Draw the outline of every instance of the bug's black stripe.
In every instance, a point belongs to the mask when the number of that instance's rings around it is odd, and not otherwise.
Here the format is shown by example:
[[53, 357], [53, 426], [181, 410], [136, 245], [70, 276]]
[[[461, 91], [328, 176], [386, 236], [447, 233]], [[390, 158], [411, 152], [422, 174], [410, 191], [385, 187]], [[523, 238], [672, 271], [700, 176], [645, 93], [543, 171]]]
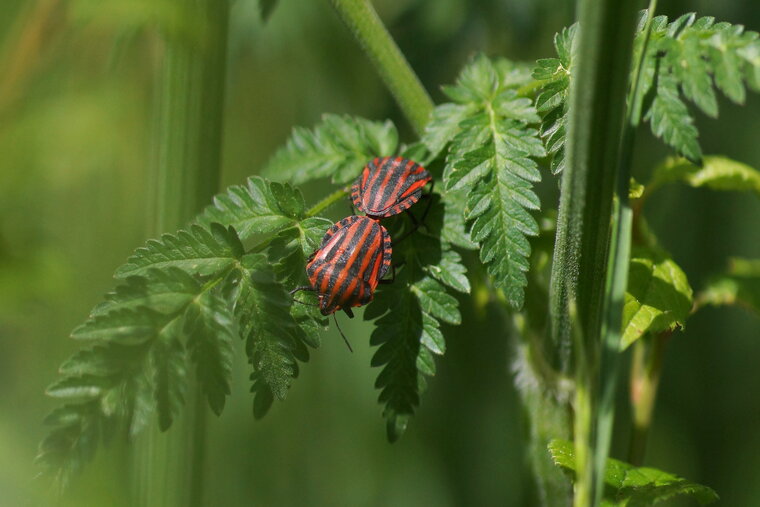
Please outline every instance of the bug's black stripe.
[[[366, 186], [363, 186], [363, 174], [358, 178], [359, 188], [353, 195], [354, 200], [361, 202], [356, 207], [362, 211], [380, 216], [390, 216], [408, 208], [419, 200], [422, 191], [421, 187], [402, 198], [414, 185], [421, 181], [428, 182], [431, 178], [429, 173], [417, 163], [407, 159], [397, 159], [385, 157], [377, 167], [375, 159], [365, 169], [370, 169], [370, 174], [367, 180]], [[393, 206], [399, 204], [403, 202], [405, 207], [398, 210]]]
[[[342, 292], [345, 281], [355, 275], [351, 275], [350, 271], [349, 258], [354, 251], [359, 247], [358, 259], [364, 254], [361, 249], [359, 242], [364, 234], [367, 228], [374, 224], [372, 220], [365, 217], [356, 217], [359, 219], [347, 229], [338, 242], [341, 249], [340, 254], [332, 262], [329, 271], [329, 279], [326, 292], [330, 295], [333, 302], [344, 300], [344, 295]], [[329, 255], [327, 259], [333, 259]], [[335, 248], [339, 248], [337, 244]]]
[[333, 290], [338, 298], [345, 300], [347, 296], [346, 292], [356, 279], [355, 285], [359, 285], [363, 281], [366, 267], [364, 265], [368, 260], [372, 260], [377, 254], [377, 249], [372, 246], [374, 242], [378, 242], [381, 249], [381, 235], [380, 226], [371, 219], [365, 218], [362, 221], [366, 227], [352, 237], [350, 243], [351, 247], [347, 252], [345, 262], [345, 266], [341, 271], [341, 275], [338, 279]]
[[364, 201], [370, 209], [374, 209], [381, 205], [387, 198], [388, 187], [392, 188], [396, 185], [399, 175], [396, 169], [397, 163], [395, 159], [388, 157], [382, 160], [384, 161], [377, 170], [377, 177], [370, 180], [372, 182], [369, 188], [364, 188]]
[[388, 271], [390, 267], [392, 259], [392, 245], [391, 238], [388, 232], [385, 228], [381, 226], [383, 238], [383, 252], [382, 263], [383, 263], [378, 272], [378, 280], [382, 279]]

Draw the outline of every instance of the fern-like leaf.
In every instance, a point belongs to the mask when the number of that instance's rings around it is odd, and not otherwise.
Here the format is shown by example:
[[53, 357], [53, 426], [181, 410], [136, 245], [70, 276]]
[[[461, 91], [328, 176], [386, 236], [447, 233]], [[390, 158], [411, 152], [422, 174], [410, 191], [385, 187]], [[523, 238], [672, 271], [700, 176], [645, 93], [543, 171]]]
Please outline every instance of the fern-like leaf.
[[242, 338], [246, 340], [246, 349], [253, 371], [251, 378], [253, 384], [251, 389], [254, 394], [254, 415], [259, 418], [266, 413], [274, 399], [284, 400], [291, 382], [298, 374], [299, 369], [297, 359], [304, 361], [308, 359], [307, 338], [290, 313], [291, 297], [277, 281], [273, 270], [265, 254], [248, 254], [242, 260], [240, 268], [231, 273], [226, 282], [227, 289], [234, 299], [234, 312]]
[[548, 153], [551, 157], [551, 169], [554, 174], [558, 174], [564, 170], [565, 164], [564, 150], [567, 125], [567, 102], [571, 77], [572, 51], [577, 25], [575, 24], [555, 34], [554, 43], [558, 58], [541, 59], [536, 62], [536, 66], [533, 71], [533, 76], [540, 84], [536, 99], [536, 108], [542, 118], [540, 130], [540, 134]]
[[[47, 421], [56, 427], [41, 445], [39, 459], [63, 485], [92, 455], [105, 436], [105, 429], [118, 427], [124, 421], [133, 436], [145, 426], [152, 414], [157, 413], [160, 429], [165, 430], [172, 424], [183, 404], [187, 381], [188, 349], [198, 365], [199, 376], [214, 411], [220, 411], [228, 392], [230, 357], [229, 336], [234, 329], [228, 304], [213, 292], [214, 284], [203, 285], [181, 269], [171, 265], [163, 269], [145, 268], [145, 277], [131, 276], [106, 297], [106, 301], [95, 309], [89, 319], [71, 333], [74, 338], [86, 341], [88, 345], [62, 364], [62, 377], [48, 388], [48, 394], [65, 402], [64, 406], [54, 411]], [[221, 228], [230, 244], [236, 244], [234, 232]]]
[[149, 240], [145, 246], [136, 250], [126, 264], [117, 269], [115, 276], [119, 278], [144, 274], [150, 269], [166, 269], [173, 266], [189, 273], [207, 276], [215, 275], [228, 268], [243, 255], [243, 247], [234, 229], [224, 227], [218, 224], [211, 224], [209, 229], [196, 225], [175, 234], [164, 234], [160, 240]]
[[290, 185], [273, 182], [255, 176], [248, 179], [247, 184], [231, 186], [223, 193], [216, 196], [213, 201], [196, 220], [199, 224], [209, 227], [215, 223], [234, 228], [242, 242], [246, 242], [258, 235], [274, 233], [282, 229], [292, 226], [304, 217], [305, 205], [301, 192]]
[[212, 292], [204, 292], [188, 306], [185, 322], [185, 333], [188, 337], [187, 345], [197, 369], [197, 377], [206, 396], [210, 407], [216, 415], [220, 415], [225, 405], [226, 396], [230, 394], [230, 379], [232, 371], [233, 351], [233, 339], [236, 329], [231, 306], [220, 296]]
[[167, 430], [179, 413], [184, 403], [187, 381], [186, 349], [180, 340], [181, 332], [181, 321], [173, 320], [159, 332], [158, 338], [150, 349], [150, 368], [153, 373], [153, 379], [154, 395], [158, 414], [159, 428], [163, 431]]
[[[297, 226], [281, 231], [271, 244], [268, 250], [268, 256], [278, 281], [287, 288], [310, 285], [304, 268], [310, 254], [315, 251], [325, 233], [332, 225], [332, 221], [322, 218], [314, 217], [302, 221]], [[316, 298], [310, 301], [302, 301], [310, 304], [292, 304], [289, 311], [304, 334], [303, 338], [310, 347], [318, 347], [320, 343], [320, 336], [327, 326], [327, 318], [322, 315], [317, 306], [309, 306], [316, 303]]]
[[[688, 99], [709, 117], [718, 117], [718, 107], [714, 86], [732, 101], [742, 104], [746, 96], [745, 85], [756, 91], [760, 91], [760, 42], [757, 32], [747, 31], [740, 25], [732, 25], [728, 23], [716, 23], [712, 17], [698, 18], [691, 12], [669, 23], [664, 15], [653, 19], [650, 40], [642, 68], [642, 96], [655, 85], [653, 99], [643, 118], [650, 121], [652, 132], [681, 154], [695, 162], [700, 161], [702, 153], [697, 140], [697, 131], [693, 124], [693, 119], [681, 95]], [[637, 35], [637, 46], [640, 52], [644, 33]], [[635, 104], [635, 114], [641, 114], [641, 104]]]
[[[538, 198], [532, 189], [533, 183], [541, 180], [535, 158], [544, 157], [546, 153], [537, 131], [527, 125], [538, 123], [540, 119], [530, 100], [518, 94], [517, 87], [522, 85], [531, 78], [525, 71], [504, 61], [494, 63], [481, 55], [463, 70], [455, 86], [444, 88], [445, 93], [458, 104], [466, 105], [470, 114], [458, 124], [457, 132], [450, 145], [444, 172], [444, 183], [447, 191], [461, 190], [468, 195], [464, 211], [472, 240], [480, 245], [480, 259], [486, 266], [495, 286], [504, 290], [508, 300], [513, 307], [520, 308], [523, 302], [530, 247], [527, 237], [538, 234], [538, 226], [529, 211], [540, 208]], [[428, 132], [444, 127], [435, 124], [435, 116]], [[430, 134], [427, 139], [434, 145], [436, 141]]]
[[345, 184], [355, 179], [364, 165], [375, 157], [392, 155], [396, 151], [398, 144], [398, 134], [395, 127], [390, 121], [382, 122], [374, 122], [360, 118], [327, 114], [323, 116], [322, 121], [312, 129], [296, 127], [286, 145], [277, 152], [263, 171], [264, 176], [280, 180], [285, 180], [298, 184], [320, 178], [330, 177], [334, 184]]
[[437, 239], [435, 230], [429, 235], [417, 232], [414, 243], [408, 242], [395, 248], [394, 259], [404, 259], [405, 264], [399, 271], [394, 283], [383, 287], [365, 313], [365, 319], [377, 319], [370, 343], [378, 348], [372, 359], [372, 365], [383, 368], [376, 381], [376, 387], [381, 390], [379, 401], [385, 405], [384, 413], [389, 441], [395, 441], [402, 435], [419, 402], [419, 397], [426, 387], [425, 377], [435, 375], [435, 356], [445, 353], [445, 343], [439, 322], [455, 325], [461, 322], [457, 299], [449, 293], [448, 288], [467, 293], [470, 287], [459, 255], [452, 251], [448, 244]]

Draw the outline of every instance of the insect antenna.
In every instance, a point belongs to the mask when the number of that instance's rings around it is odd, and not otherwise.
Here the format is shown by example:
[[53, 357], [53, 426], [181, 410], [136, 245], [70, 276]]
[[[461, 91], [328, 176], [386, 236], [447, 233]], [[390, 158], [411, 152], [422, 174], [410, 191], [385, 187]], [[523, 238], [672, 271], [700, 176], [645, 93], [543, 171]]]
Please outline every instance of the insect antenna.
[[335, 313], [333, 313], [334, 320], [336, 327], [341, 335], [349, 350], [349, 351], [353, 353], [353, 350], [349, 342], [344, 334], [341, 329], [338, 323], [337, 318]]
[[309, 291], [313, 292], [317, 290], [316, 289], [310, 286], [299, 286], [289, 291], [289, 295], [293, 295], [297, 292], [302, 291]]

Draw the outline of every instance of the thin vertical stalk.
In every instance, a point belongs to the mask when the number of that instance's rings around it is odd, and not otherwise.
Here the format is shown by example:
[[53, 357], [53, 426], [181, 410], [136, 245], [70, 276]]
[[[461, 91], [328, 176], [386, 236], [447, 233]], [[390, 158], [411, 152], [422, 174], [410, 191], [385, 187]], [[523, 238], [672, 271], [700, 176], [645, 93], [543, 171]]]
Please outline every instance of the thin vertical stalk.
[[643, 337], [634, 343], [634, 355], [631, 369], [630, 390], [630, 397], [633, 410], [633, 424], [628, 457], [629, 462], [637, 466], [643, 465], [649, 431], [651, 425], [664, 356], [665, 344], [671, 333], [667, 331], [656, 336], [650, 337]]
[[[153, 236], [182, 227], [209, 202], [218, 189], [220, 168], [226, 64], [229, 5], [227, 0], [176, 0], [180, 11], [179, 22], [189, 21], [199, 29], [193, 33], [173, 33], [165, 37], [164, 52], [158, 81], [154, 125], [155, 153], [150, 178], [152, 210], [149, 227]], [[206, 429], [205, 425], [206, 407], [192, 375], [184, 413], [166, 434], [159, 433], [157, 428], [150, 431], [139, 444], [134, 462], [135, 490], [134, 504], [144, 506], [194, 506], [202, 504]]]
[[369, 0], [330, 0], [338, 14], [359, 42], [380, 76], [417, 134], [421, 136], [433, 110], [434, 104], [404, 56], [386, 29]]
[[[617, 166], [617, 177], [609, 259], [610, 267], [608, 274], [606, 296], [604, 304], [605, 321], [603, 327], [603, 341], [601, 357], [600, 388], [600, 399], [597, 420], [597, 467], [603, 467], [609, 448], [614, 420], [614, 411], [621, 356], [620, 347], [622, 332], [622, 317], [625, 291], [627, 287], [632, 235], [633, 212], [630, 205], [628, 195], [635, 134], [640, 122], [639, 104], [642, 99], [640, 86], [642, 64], [646, 54], [652, 20], [656, 9], [657, 0], [650, 0], [644, 28], [644, 38], [632, 73], [633, 79], [627, 102], [626, 122], [623, 131], [619, 162]], [[596, 486], [601, 489], [601, 483]]]
[[[552, 336], [555, 344], [571, 343], [574, 328], [584, 331], [573, 347], [576, 384], [575, 445], [578, 460], [575, 505], [580, 507], [599, 503], [607, 449], [598, 438], [596, 413], [598, 409], [604, 321], [604, 305], [609, 289], [607, 270], [614, 195], [623, 129], [637, 4], [636, 0], [578, 0], [579, 21], [576, 66], [571, 89], [567, 146], [567, 168], [563, 176], [561, 197], [551, 285]], [[577, 302], [577, 315], [570, 315], [570, 302]]]

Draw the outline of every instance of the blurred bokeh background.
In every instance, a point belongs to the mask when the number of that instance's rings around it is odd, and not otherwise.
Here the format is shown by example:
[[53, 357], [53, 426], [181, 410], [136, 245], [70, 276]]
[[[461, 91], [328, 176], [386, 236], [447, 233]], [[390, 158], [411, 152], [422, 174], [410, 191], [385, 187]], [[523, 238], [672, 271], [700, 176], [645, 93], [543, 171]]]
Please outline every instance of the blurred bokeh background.
[[[166, 0], [4, 0], [0, 29], [0, 506], [57, 504], [32, 462], [45, 428], [40, 421], [55, 404], [42, 393], [55, 378], [58, 364], [77, 348], [67, 334], [113, 284], [112, 271], [146, 238], [148, 198], [146, 184], [151, 148], [151, 123], [161, 43], [157, 28], [169, 19]], [[470, 299], [463, 300], [463, 325], [444, 329], [449, 348], [405, 437], [393, 446], [387, 443], [373, 384], [376, 371], [370, 368], [369, 325], [359, 318], [342, 323], [357, 352], [350, 354], [332, 329], [291, 390], [287, 403], [277, 404], [263, 421], [253, 421], [245, 360], [237, 360], [234, 391], [223, 416], [210, 422], [206, 494], [208, 505], [530, 505], [536, 501], [524, 450], [525, 427], [509, 370], [511, 345], [504, 313], [494, 306], [477, 313]], [[326, 1], [280, 0], [267, 24], [260, 22], [257, 0], [232, 1], [223, 158], [223, 187], [256, 173], [295, 125], [313, 125], [324, 112], [355, 114], [374, 119], [392, 118], [408, 141], [412, 133], [371, 67]], [[740, 309], [706, 309], [669, 343], [648, 463], [715, 488], [727, 505], [760, 505], [760, 322]], [[441, 99], [440, 85], [451, 82], [467, 59], [477, 51], [528, 61], [552, 54], [552, 35], [574, 19], [570, 0], [375, 0], [378, 11], [436, 101]], [[647, 213], [654, 229], [697, 288], [731, 256], [760, 258], [760, 199], [671, 186], [654, 196]], [[704, 153], [723, 154], [760, 168], [760, 96], [750, 95], [744, 108], [722, 101], [720, 120], [698, 119]], [[59, 505], [115, 506], [128, 504], [128, 450], [117, 444], [98, 456]], [[760, 12], [756, 0], [688, 1], [662, 0], [660, 12], [676, 16], [689, 10], [760, 30]], [[643, 130], [636, 155], [636, 174], [643, 177], [667, 151]], [[624, 450], [627, 433], [624, 403], [614, 451]], [[546, 206], [556, 206], [556, 185], [548, 183], [543, 187]], [[307, 200], [314, 201], [328, 189], [319, 185], [308, 188]]]

